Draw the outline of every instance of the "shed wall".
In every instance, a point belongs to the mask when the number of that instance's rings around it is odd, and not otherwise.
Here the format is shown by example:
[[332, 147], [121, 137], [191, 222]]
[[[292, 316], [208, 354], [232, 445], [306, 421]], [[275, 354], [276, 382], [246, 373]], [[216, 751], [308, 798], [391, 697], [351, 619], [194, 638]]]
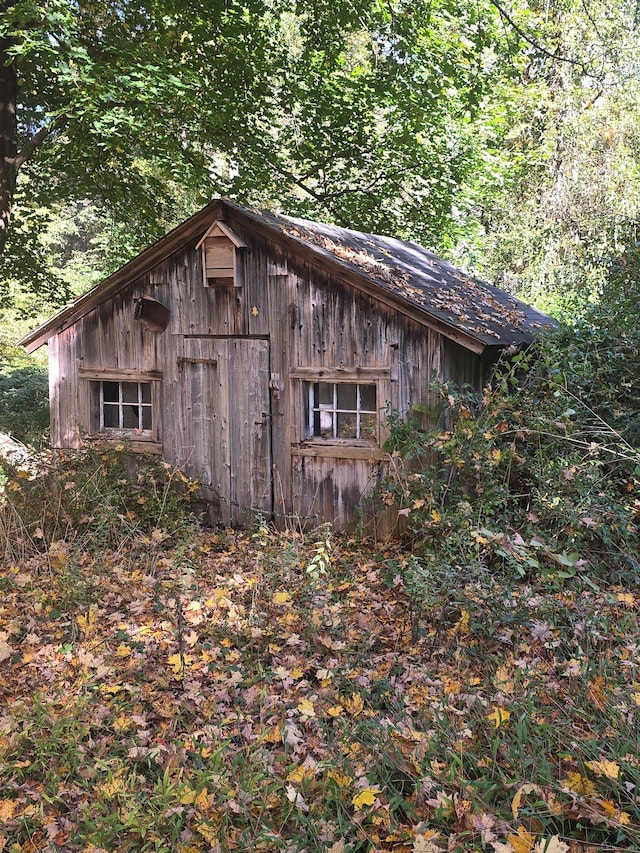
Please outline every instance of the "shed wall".
[[[165, 459], [193, 476], [202, 477], [214, 496], [223, 465], [230, 464], [219, 446], [221, 418], [232, 424], [231, 409], [247, 410], [235, 426], [257, 450], [252, 455], [266, 458], [269, 470], [259, 470], [258, 461], [238, 475], [255, 483], [233, 494], [251, 503], [259, 491], [261, 506], [232, 511], [213, 499], [214, 512], [221, 521], [246, 520], [246, 510], [265, 509], [263, 477], [271, 478], [270, 501], [276, 521], [285, 524], [291, 516], [301, 517], [309, 527], [326, 520], [345, 527], [353, 516], [362, 496], [385, 471], [384, 455], [379, 448], [352, 448], [349, 444], [320, 447], [305, 443], [302, 398], [305, 379], [365, 377], [378, 385], [378, 405], [403, 412], [427, 400], [427, 387], [434, 376], [480, 385], [478, 357], [365, 292], [328, 275], [256, 233], [250, 233], [233, 217], [228, 224], [248, 245], [236, 252], [243, 280], [240, 287], [204, 287], [201, 255], [195, 240], [50, 340], [52, 443], [58, 447], [79, 447], [90, 422], [87, 378], [103, 370], [160, 372], [156, 439]], [[214, 362], [228, 357], [229, 341], [264, 341], [265, 345], [240, 347], [246, 352], [261, 353], [262, 364], [254, 370], [248, 362], [234, 374], [223, 393], [214, 389]], [[164, 332], [150, 331], [134, 318], [134, 300], [145, 294], [170, 308], [169, 322]], [[256, 394], [254, 384], [266, 387], [268, 395]]]

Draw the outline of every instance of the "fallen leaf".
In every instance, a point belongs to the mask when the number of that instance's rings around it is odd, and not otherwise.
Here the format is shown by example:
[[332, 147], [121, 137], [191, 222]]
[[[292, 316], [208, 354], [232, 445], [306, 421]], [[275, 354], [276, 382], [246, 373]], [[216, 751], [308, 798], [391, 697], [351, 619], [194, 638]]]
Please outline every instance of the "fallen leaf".
[[19, 804], [17, 800], [8, 800], [4, 799], [0, 801], [0, 822], [8, 822], [14, 816]]
[[10, 658], [13, 653], [13, 648], [7, 643], [8, 636], [8, 632], [0, 632], [0, 663], [9, 658]]
[[314, 706], [310, 700], [303, 698], [298, 704], [297, 708], [300, 713], [303, 717], [311, 718], [316, 716]]
[[599, 761], [591, 761], [585, 762], [585, 766], [592, 770], [597, 776], [605, 776], [616, 781], [618, 779], [620, 771], [619, 765], [615, 762], [607, 760], [601, 760]]
[[524, 796], [530, 793], [535, 793], [544, 799], [543, 791], [536, 784], [526, 783], [519, 788], [512, 801], [511, 808], [514, 820], [518, 819], [521, 802]]
[[541, 839], [538, 841], [533, 849], [532, 853], [568, 853], [569, 849], [569, 845], [559, 839], [558, 835], [545, 839]]
[[512, 834], [508, 835], [508, 840], [513, 848], [514, 853], [531, 853], [535, 843], [535, 836], [527, 831], [524, 826], [520, 825], [518, 828], [516, 835]]
[[487, 718], [493, 722], [495, 728], [497, 729], [508, 722], [510, 717], [510, 712], [502, 707], [496, 707], [491, 713], [487, 715]]
[[412, 848], [412, 853], [442, 853], [442, 848], [438, 845], [434, 839], [438, 838], [438, 832], [431, 830], [425, 831], [427, 832], [417, 834], [415, 837]]
[[352, 803], [357, 811], [366, 805], [372, 805], [376, 802], [377, 795], [381, 791], [377, 788], [373, 787], [366, 787], [353, 796]]
[[272, 598], [273, 603], [279, 605], [287, 604], [291, 602], [291, 594], [285, 591], [275, 592]]

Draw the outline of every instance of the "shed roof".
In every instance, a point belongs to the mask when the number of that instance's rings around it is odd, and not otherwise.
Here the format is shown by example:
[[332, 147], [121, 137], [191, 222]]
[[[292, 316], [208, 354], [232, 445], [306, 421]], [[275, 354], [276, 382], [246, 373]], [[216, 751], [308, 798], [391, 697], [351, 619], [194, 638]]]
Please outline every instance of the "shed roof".
[[36, 329], [23, 337], [19, 343], [31, 352], [149, 270], [190, 241], [201, 239], [216, 218], [225, 214], [225, 208], [231, 209], [251, 227], [273, 240], [301, 253], [305, 259], [336, 274], [348, 274], [349, 280], [410, 313], [477, 352], [489, 347], [499, 347], [529, 343], [543, 328], [555, 325], [554, 320], [497, 287], [472, 277], [415, 243], [253, 209], [228, 201], [214, 201]]

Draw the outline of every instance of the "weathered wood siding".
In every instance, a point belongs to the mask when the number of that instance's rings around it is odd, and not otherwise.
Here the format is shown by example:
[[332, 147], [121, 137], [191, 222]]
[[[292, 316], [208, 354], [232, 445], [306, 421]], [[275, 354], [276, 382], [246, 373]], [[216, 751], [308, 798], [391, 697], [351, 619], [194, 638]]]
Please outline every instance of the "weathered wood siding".
[[[203, 481], [208, 488], [214, 516], [225, 522], [246, 522], [255, 509], [285, 524], [291, 515], [305, 520], [308, 527], [325, 520], [347, 526], [364, 494], [384, 473], [383, 453], [339, 446], [322, 448], [304, 445], [303, 396], [304, 378], [344, 376], [349, 381], [376, 381], [380, 406], [406, 412], [412, 405], [426, 402], [428, 385], [434, 375], [479, 385], [479, 358], [367, 293], [320, 271], [301, 257], [285, 251], [232, 217], [228, 224], [248, 245], [237, 250], [236, 263], [241, 267], [242, 287], [203, 287], [202, 251], [195, 249], [196, 239], [50, 341], [52, 441], [58, 447], [78, 447], [90, 423], [88, 384], [81, 375], [101, 370], [160, 371], [156, 436], [165, 458]], [[151, 332], [134, 319], [134, 300], [145, 294], [169, 307], [171, 314], [166, 330]]]

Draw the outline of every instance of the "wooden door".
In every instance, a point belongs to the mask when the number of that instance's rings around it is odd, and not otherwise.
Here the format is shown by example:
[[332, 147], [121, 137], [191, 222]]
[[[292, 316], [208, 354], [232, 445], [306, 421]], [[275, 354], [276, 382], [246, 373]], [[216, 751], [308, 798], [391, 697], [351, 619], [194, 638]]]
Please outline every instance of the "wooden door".
[[269, 388], [269, 341], [264, 339], [195, 337], [184, 339], [184, 355], [180, 360], [183, 389], [183, 410], [185, 445], [183, 452], [188, 473], [200, 479], [212, 503], [212, 516], [226, 524], [249, 524], [261, 513], [268, 517], [272, 514], [270, 393]]

